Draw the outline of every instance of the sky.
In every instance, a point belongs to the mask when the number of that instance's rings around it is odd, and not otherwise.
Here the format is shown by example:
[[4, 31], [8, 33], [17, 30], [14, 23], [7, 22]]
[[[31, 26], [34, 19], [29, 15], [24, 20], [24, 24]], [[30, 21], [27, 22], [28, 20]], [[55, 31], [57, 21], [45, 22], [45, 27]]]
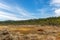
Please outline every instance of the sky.
[[42, 18], [53, 17], [57, 16], [56, 17], [60, 16], [60, 0], [0, 0], [0, 21], [5, 20], [22, 20], [35, 19]]

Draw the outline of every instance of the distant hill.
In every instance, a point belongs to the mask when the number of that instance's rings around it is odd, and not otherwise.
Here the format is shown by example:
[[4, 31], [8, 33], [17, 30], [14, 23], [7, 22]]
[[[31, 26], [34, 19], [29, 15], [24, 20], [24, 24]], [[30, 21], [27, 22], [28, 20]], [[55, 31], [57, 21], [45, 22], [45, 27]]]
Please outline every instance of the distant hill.
[[48, 17], [50, 18], [46, 18], [34, 19], [27, 20], [15, 21], [10, 20], [6, 21], [0, 21], [0, 25], [51, 25], [55, 26], [53, 25], [58, 26], [60, 25], [60, 17]]

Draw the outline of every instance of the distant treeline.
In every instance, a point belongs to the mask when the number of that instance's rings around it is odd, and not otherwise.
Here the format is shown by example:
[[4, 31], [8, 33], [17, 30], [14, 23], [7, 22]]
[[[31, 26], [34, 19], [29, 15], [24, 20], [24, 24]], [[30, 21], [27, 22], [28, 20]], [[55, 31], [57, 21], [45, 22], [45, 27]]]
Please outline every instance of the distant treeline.
[[11, 20], [5, 21], [0, 21], [0, 25], [51, 25], [55, 26], [53, 25], [58, 26], [60, 25], [60, 17], [48, 17], [50, 18], [45, 18], [35, 19], [25, 20], [15, 21]]

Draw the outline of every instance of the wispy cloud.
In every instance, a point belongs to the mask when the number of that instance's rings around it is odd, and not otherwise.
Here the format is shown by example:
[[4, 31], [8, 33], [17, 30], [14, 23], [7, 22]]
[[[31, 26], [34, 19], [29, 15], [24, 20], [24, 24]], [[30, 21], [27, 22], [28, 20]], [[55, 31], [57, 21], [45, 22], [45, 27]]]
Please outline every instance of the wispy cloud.
[[0, 18], [5, 18], [6, 21], [6, 19], [13, 20], [22, 20], [22, 18], [18, 18], [12, 14], [6, 12], [0, 11]]
[[[0, 10], [0, 18], [4, 18], [12, 20], [18, 20], [16, 19], [20, 20], [18, 18], [14, 16], [15, 15], [7, 12], [3, 12], [5, 11]], [[11, 11], [10, 7], [9, 6], [2, 3], [0, 3], [0, 9], [3, 9]]]
[[[22, 7], [16, 5], [16, 6], [10, 6], [4, 3], [0, 2], [0, 18], [2, 18], [2, 19], [8, 19], [8, 20], [25, 20], [33, 17], [34, 18], [31, 14], [31, 13], [23, 9]], [[22, 17], [18, 17], [17, 15], [23, 16]], [[4, 10], [1, 10], [1, 9], [4, 9]], [[4, 10], [7, 10], [7, 11], [4, 11]], [[9, 12], [8, 12], [9, 11]], [[17, 14], [17, 15], [16, 15]], [[24, 17], [24, 18], [23, 18]]]
[[0, 9], [4, 9], [9, 10], [12, 9], [7, 5], [3, 3], [0, 3]]
[[17, 12], [21, 15], [24, 16], [31, 16], [29, 12], [19, 7], [16, 7]]

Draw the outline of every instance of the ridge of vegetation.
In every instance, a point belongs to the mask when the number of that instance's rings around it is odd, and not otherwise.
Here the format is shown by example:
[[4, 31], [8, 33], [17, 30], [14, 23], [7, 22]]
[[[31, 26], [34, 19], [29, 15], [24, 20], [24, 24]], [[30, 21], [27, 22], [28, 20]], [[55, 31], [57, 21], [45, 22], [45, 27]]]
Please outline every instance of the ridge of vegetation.
[[55, 26], [53, 25], [58, 26], [60, 25], [60, 17], [48, 17], [50, 18], [46, 18], [34, 19], [27, 20], [15, 21], [11, 20], [5, 21], [0, 21], [0, 25], [51, 25]]

